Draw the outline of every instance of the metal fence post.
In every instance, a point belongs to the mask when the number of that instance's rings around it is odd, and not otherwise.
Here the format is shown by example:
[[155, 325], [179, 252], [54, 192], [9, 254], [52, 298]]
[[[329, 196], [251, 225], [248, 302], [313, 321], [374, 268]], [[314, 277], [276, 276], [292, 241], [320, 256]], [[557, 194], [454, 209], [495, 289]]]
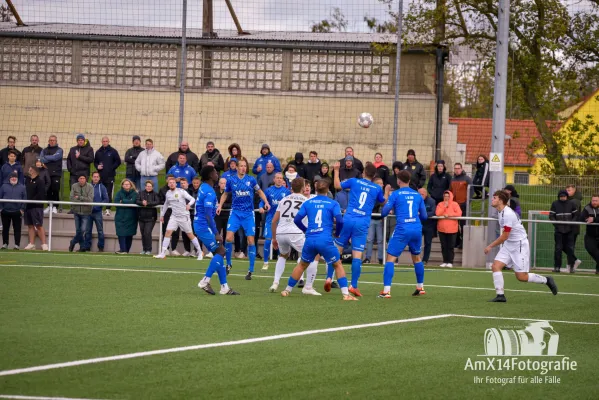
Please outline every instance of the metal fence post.
[[48, 203], [49, 207], [49, 213], [48, 211], [49, 219], [48, 238], [48, 251], [52, 251], [52, 235], [53, 215], [53, 202], [51, 201]]

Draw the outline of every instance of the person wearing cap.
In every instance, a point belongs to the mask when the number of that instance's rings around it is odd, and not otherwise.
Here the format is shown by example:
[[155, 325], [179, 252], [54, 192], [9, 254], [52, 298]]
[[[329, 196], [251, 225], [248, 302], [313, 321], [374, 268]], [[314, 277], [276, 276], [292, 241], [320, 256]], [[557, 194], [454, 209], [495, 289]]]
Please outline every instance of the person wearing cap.
[[[25, 211], [25, 203], [0, 202], [0, 215], [3, 227], [2, 232], [3, 245], [1, 249], [7, 249], [9, 241], [9, 232], [12, 223], [14, 234], [14, 249], [18, 250], [20, 248], [22, 216]], [[18, 181], [18, 174], [14, 172], [9, 175], [9, 184], [0, 185], [0, 199], [15, 200], [27, 200], [25, 186]]]
[[[571, 224], [554, 224], [554, 240], [555, 244], [554, 255], [554, 267], [553, 272], [559, 273], [562, 265], [562, 252], [566, 253], [568, 265], [573, 266], [574, 272], [581, 262], [574, 253], [574, 237]], [[558, 199], [552, 203], [549, 215], [549, 219], [553, 221], [579, 221], [578, 210], [575, 203], [568, 199], [568, 194], [566, 190], [560, 190], [558, 193]]]
[[346, 147], [345, 150], [345, 154], [344, 158], [340, 159], [339, 163], [343, 166], [346, 159], [349, 156], [353, 157], [353, 164], [356, 169], [362, 174], [364, 170], [364, 168], [363, 164], [360, 160], [355, 157], [353, 148], [351, 147]]
[[[109, 203], [111, 203], [113, 194], [114, 180], [116, 175], [116, 171], [121, 164], [121, 159], [117, 150], [110, 146], [110, 139], [105, 136], [102, 139], [102, 146], [96, 151], [94, 159], [94, 164], [97, 170], [100, 174], [102, 184], [105, 186], [109, 197]], [[110, 208], [106, 207], [106, 216], [110, 216]]]
[[233, 157], [229, 160], [228, 161], [227, 166], [227, 170], [222, 174], [221, 178], [225, 178], [227, 180], [232, 176], [237, 174], [237, 169], [238, 159]]
[[[57, 145], [57, 135], [51, 135], [48, 140], [48, 146], [41, 151], [40, 156], [40, 161], [47, 167], [50, 177], [50, 186], [47, 191], [47, 199], [51, 201], [60, 201], [60, 196], [62, 173], [63, 149]], [[52, 211], [55, 215], [57, 212], [57, 208], [53, 207]], [[50, 211], [48, 206], [46, 213]]]
[[139, 171], [141, 176], [140, 178], [142, 182], [146, 182], [148, 179], [152, 181], [154, 190], [158, 191], [158, 181], [157, 176], [165, 167], [164, 156], [154, 148], [153, 140], [148, 138], [145, 142], [145, 150], [140, 153], [136, 160], [135, 164], [137, 171]]
[[[79, 251], [82, 252], [88, 251], [85, 247], [85, 232], [87, 231], [88, 217], [92, 212], [92, 206], [88, 205], [74, 205], [70, 208], [73, 211], [75, 224], [75, 235], [70, 242], [69, 247], [69, 252], [73, 251], [76, 244], [79, 244]], [[94, 189], [87, 181], [87, 176], [83, 174], [78, 177], [78, 182], [72, 185], [70, 193], [70, 202], [84, 202], [86, 203], [93, 202], [94, 198]]]
[[7, 141], [7, 147], [1, 150], [0, 151], [0, 167], [4, 164], [8, 162], [8, 155], [10, 151], [12, 151], [16, 152], [17, 157], [17, 161], [21, 159], [21, 153], [20, 151], [16, 149], [15, 144], [16, 146], [16, 137], [14, 136], [8, 136]]
[[[43, 203], [27, 203], [24, 215], [24, 222], [28, 227], [29, 244], [23, 249], [28, 250], [35, 250], [36, 248], [35, 241], [36, 235], [38, 236], [42, 244], [42, 251], [48, 251], [48, 245], [46, 244], [45, 231], [43, 225], [44, 220], [43, 211]], [[31, 200], [42, 201], [46, 200], [46, 192], [43, 181], [39, 177], [39, 171], [37, 167], [33, 166], [28, 170], [30, 178], [26, 185], [26, 192], [27, 200]]]
[[355, 167], [354, 162], [355, 160], [353, 156], [347, 155], [344, 160], [341, 164], [341, 168], [339, 170], [339, 180], [342, 182], [349, 179], [354, 178], [361, 178], [362, 176], [361, 172]]
[[444, 192], [450, 189], [451, 180], [451, 176], [447, 172], [446, 165], [444, 160], [436, 161], [435, 169], [434, 173], [430, 177], [427, 186], [428, 195], [435, 201], [435, 204], [439, 204], [440, 202], [444, 201]]
[[42, 149], [39, 145], [39, 139], [38, 135], [33, 134], [30, 138], [30, 145], [24, 148], [21, 154], [20, 161], [22, 166], [25, 173], [26, 179], [28, 179], [28, 173], [29, 167], [36, 165], [36, 162], [40, 157]]
[[426, 174], [423, 165], [417, 161], [415, 152], [413, 149], [409, 149], [407, 153], [407, 159], [403, 166], [403, 170], [407, 170], [411, 173], [410, 186], [411, 188], [417, 191], [419, 189], [423, 187], [426, 181]]
[[3, 164], [0, 168], [0, 184], [8, 184], [10, 175], [14, 172], [18, 174], [19, 183], [24, 184], [24, 178], [23, 171], [21, 165], [17, 160], [18, 155], [16, 151], [12, 149], [8, 151], [7, 162]]
[[126, 166], [126, 178], [130, 180], [134, 183], [137, 188], [140, 188], [141, 174], [136, 170], [135, 163], [140, 153], [144, 150], [141, 146], [141, 137], [135, 134], [132, 138], [132, 144], [133, 146], [126, 151], [124, 159]]
[[215, 148], [214, 142], [208, 141], [206, 145], [206, 151], [201, 157], [199, 163], [199, 170], [206, 166], [212, 166], [216, 169], [219, 174], [224, 170], [224, 160], [219, 150]]
[[270, 148], [268, 144], [263, 144], [261, 148], [261, 155], [257, 159], [254, 164], [252, 171], [256, 176], [257, 179], [266, 172], [266, 165], [269, 161], [273, 164], [275, 173], [282, 171], [281, 165], [277, 157], [272, 154]]
[[186, 156], [187, 162], [194, 170], [199, 172], [200, 166], [199, 168], [200, 163], [197, 154], [190, 150], [188, 141], [183, 140], [180, 144], [178, 151], [171, 153], [166, 161], [165, 169], [168, 171], [175, 165], [178, 163], [178, 156], [183, 153]]
[[77, 145], [71, 148], [67, 157], [67, 169], [70, 174], [70, 182], [69, 187], [78, 182], [79, 176], [84, 175], [89, 178], [91, 165], [94, 161], [94, 151], [83, 134], [76, 135]]

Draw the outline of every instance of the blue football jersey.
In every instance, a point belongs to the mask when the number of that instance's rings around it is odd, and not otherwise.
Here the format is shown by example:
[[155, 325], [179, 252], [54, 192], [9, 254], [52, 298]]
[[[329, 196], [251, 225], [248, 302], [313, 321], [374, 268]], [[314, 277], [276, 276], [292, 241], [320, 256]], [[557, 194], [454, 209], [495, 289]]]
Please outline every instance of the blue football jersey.
[[[279, 203], [282, 199], [291, 194], [291, 192], [286, 187], [282, 186], [278, 188], [274, 185], [265, 190], [265, 195], [270, 205], [270, 208], [266, 214], [267, 218], [272, 218], [275, 214]], [[261, 199], [259, 206], [260, 208], [264, 206], [264, 203]]]
[[209, 185], [205, 183], [202, 183], [198, 191], [197, 199], [195, 205], [195, 209], [194, 224], [199, 226], [208, 228], [209, 226], [205, 216], [206, 211], [210, 210], [213, 220], [216, 213], [217, 203], [217, 197], [215, 192], [213, 188]]
[[418, 192], [411, 188], [405, 187], [396, 190], [392, 193], [383, 209], [382, 214], [384, 216], [388, 215], [391, 210], [394, 210], [397, 222], [395, 231], [421, 230], [422, 226], [421, 222], [427, 219], [426, 209], [423, 198]]
[[346, 212], [346, 216], [357, 217], [365, 217], [370, 218], [373, 209], [377, 202], [383, 203], [385, 200], [383, 192], [380, 186], [366, 179], [352, 178], [340, 183], [343, 189], [349, 189], [349, 200]]
[[315, 237], [319, 237], [326, 238], [326, 240], [332, 240], [332, 234], [335, 224], [334, 220], [336, 216], [341, 216], [341, 210], [339, 205], [336, 201], [329, 199], [327, 196], [319, 195], [304, 202], [301, 207], [296, 216], [296, 219], [302, 219], [307, 216], [308, 220], [308, 224], [306, 232], [306, 238]]
[[225, 192], [232, 194], [232, 204], [231, 208], [233, 212], [239, 212], [252, 213], [254, 209], [254, 195], [255, 191], [260, 190], [256, 180], [253, 176], [245, 175], [242, 179], [236, 174], [227, 179]]

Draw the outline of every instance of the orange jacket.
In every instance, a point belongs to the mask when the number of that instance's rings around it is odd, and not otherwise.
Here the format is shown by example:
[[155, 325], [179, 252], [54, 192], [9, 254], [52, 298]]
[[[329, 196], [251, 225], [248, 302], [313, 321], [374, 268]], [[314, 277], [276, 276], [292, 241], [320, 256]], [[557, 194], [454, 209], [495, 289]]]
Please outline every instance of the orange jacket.
[[[446, 191], [443, 193], [449, 193], [450, 199], [446, 207], [444, 200], [437, 205], [436, 212], [436, 216], [442, 216], [446, 215], [448, 216], [457, 217], [462, 216], [462, 212], [458, 203], [453, 200], [454, 198], [452, 191]], [[449, 234], [458, 232], [458, 220], [446, 219], [439, 219], [437, 228], [439, 232], [445, 233]]]

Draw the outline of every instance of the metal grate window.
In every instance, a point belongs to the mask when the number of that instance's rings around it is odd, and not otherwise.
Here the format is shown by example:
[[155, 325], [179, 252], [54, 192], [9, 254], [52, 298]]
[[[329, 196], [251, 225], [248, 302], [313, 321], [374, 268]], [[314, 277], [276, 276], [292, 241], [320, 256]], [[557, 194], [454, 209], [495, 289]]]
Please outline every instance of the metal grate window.
[[281, 49], [240, 48], [220, 49], [211, 51], [212, 61], [212, 86], [222, 88], [256, 89], [275, 90], [281, 90], [281, 84], [283, 65], [283, 53]]
[[514, 175], [514, 184], [521, 184], [528, 185], [529, 183], [529, 176], [530, 174], [526, 172], [515, 172]]
[[1, 54], [0, 63], [1, 79], [13, 81], [48, 82], [71, 82], [72, 41], [57, 40], [20, 39], [1, 38], [0, 43]]
[[364, 52], [301, 50], [294, 50], [293, 55], [292, 78], [292, 90], [307, 91], [362, 92], [388, 93], [389, 87], [390, 60], [388, 56], [377, 56]]
[[81, 77], [82, 83], [151, 86], [176, 86], [177, 68], [177, 46], [166, 44], [132, 43], [108, 42], [83, 42], [82, 49], [82, 58]]

